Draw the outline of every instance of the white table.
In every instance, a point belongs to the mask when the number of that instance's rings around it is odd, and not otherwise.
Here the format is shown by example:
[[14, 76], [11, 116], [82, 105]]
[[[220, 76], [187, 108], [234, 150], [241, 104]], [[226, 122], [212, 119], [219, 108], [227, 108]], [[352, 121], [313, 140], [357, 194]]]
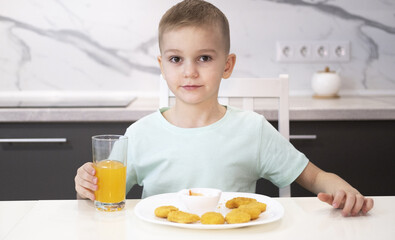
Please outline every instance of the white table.
[[0, 201], [0, 239], [126, 239], [159, 239], [163, 240], [170, 239], [175, 240], [180, 239], [184, 240], [197, 239], [247, 239], [332, 239], [395, 239], [395, 196], [393, 197], [374, 197], [375, 207], [370, 213], [364, 216], [346, 218], [341, 216], [341, 212], [320, 201], [316, 198], [276, 198], [285, 208], [285, 216], [277, 222], [261, 225], [234, 229], [210, 230], [185, 229], [148, 223], [141, 220], [135, 216], [133, 209], [139, 200], [127, 200], [126, 207], [123, 211], [115, 213], [106, 213], [95, 210], [91, 201], [85, 200], [12, 201]]

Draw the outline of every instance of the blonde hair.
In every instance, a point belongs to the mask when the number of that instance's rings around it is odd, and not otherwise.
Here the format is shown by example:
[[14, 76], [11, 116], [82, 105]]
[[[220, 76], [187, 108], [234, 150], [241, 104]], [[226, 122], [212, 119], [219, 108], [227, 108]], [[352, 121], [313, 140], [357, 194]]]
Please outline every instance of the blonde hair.
[[229, 24], [227, 19], [225, 15], [216, 7], [212, 4], [201, 0], [185, 0], [170, 8], [162, 17], [159, 24], [158, 33], [159, 47], [161, 50], [161, 42], [164, 32], [184, 27], [192, 27], [215, 26], [222, 31], [222, 35], [224, 40], [224, 49], [228, 55], [230, 48], [230, 35]]

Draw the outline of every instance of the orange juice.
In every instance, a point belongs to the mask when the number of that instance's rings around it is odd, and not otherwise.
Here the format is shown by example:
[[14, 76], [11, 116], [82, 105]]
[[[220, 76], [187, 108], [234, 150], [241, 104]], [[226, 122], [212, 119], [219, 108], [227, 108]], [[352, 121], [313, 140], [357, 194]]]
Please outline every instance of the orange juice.
[[126, 182], [126, 166], [121, 163], [122, 162], [107, 160], [103, 160], [93, 165], [96, 170], [96, 176], [98, 180], [98, 189], [95, 194], [96, 201], [104, 203], [118, 203], [125, 200]]

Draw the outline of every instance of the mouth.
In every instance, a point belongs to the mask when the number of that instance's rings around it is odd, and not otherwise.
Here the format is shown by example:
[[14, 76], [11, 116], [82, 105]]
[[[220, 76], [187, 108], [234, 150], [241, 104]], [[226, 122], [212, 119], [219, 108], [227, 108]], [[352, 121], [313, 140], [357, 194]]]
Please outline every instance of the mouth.
[[188, 90], [194, 90], [199, 88], [203, 86], [201, 85], [185, 85], [181, 86], [183, 89]]

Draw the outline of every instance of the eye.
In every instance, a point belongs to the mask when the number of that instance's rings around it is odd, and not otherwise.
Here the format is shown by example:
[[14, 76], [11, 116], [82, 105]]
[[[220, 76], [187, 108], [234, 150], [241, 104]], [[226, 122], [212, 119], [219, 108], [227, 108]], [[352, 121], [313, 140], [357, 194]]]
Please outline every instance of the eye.
[[199, 61], [203, 62], [207, 62], [211, 60], [212, 58], [211, 57], [207, 55], [204, 55], [199, 57]]
[[173, 56], [169, 58], [169, 61], [175, 63], [179, 63], [181, 60], [181, 58], [177, 56]]

